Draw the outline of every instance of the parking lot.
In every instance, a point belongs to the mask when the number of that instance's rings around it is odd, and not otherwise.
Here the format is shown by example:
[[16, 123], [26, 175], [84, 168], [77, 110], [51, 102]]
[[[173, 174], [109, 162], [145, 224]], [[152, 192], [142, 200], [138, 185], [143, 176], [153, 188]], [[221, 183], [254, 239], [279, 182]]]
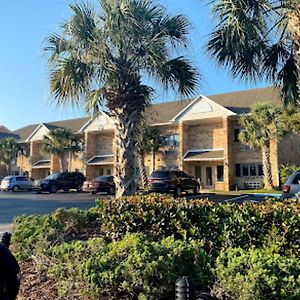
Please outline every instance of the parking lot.
[[[76, 207], [82, 209], [87, 209], [95, 205], [95, 199], [109, 197], [108, 195], [102, 194], [93, 195], [86, 193], [71, 192], [73, 191], [69, 192], [59, 192], [55, 194], [44, 193], [42, 194], [37, 194], [33, 192], [0, 192], [0, 232], [6, 231], [11, 229], [11, 224], [14, 217], [22, 215], [39, 214], [44, 214], [49, 213], [60, 207], [69, 208]], [[230, 202], [239, 204], [245, 202], [256, 202], [263, 201], [264, 197], [260, 196], [238, 195], [227, 195], [207, 193], [203, 194], [200, 194], [196, 196], [191, 196], [187, 195], [188, 199], [195, 199], [203, 198], [211, 200], [209, 201], [222, 202]]]

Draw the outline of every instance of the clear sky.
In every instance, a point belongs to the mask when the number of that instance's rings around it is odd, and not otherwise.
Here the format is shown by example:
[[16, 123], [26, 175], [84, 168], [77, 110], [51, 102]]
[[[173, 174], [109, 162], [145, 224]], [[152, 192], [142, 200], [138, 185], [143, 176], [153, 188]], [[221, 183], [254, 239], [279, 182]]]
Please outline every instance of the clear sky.
[[[42, 50], [45, 38], [52, 32], [58, 32], [59, 24], [69, 16], [68, 4], [74, 2], [67, 0], [21, 0], [17, 1], [2, 1], [0, 13], [0, 124], [12, 130], [30, 124], [79, 117], [83, 116], [83, 112], [73, 108], [59, 108], [51, 102], [48, 85], [48, 74], [46, 58]], [[205, 3], [200, 0], [157, 0], [166, 7], [170, 13], [181, 13], [186, 15], [190, 20], [192, 24], [191, 45], [187, 54], [194, 62], [202, 75], [203, 79], [198, 93], [207, 95], [233, 91], [268, 85], [267, 83], [252, 84], [233, 79], [228, 71], [222, 69], [205, 53], [203, 46], [207, 40], [207, 36], [213, 27], [214, 22]], [[163, 93], [158, 90], [154, 102], [173, 100], [180, 97], [172, 93]], [[91, 4], [98, 0], [90, 0]]]

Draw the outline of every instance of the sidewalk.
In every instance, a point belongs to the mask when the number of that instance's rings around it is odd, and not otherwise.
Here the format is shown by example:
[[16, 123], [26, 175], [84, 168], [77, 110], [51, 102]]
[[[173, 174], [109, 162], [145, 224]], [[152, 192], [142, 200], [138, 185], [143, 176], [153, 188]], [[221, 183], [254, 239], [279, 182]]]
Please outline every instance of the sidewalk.
[[4, 233], [5, 232], [11, 232], [12, 230], [12, 224], [0, 224], [0, 234]]

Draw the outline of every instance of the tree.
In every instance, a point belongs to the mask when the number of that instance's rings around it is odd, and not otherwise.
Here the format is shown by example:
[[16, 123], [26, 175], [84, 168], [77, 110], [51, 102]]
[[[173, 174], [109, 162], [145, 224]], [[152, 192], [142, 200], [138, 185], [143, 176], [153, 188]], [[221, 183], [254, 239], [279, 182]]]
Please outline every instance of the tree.
[[15, 158], [16, 159], [18, 149], [18, 145], [14, 139], [12, 138], [6, 138], [0, 140], [0, 163], [5, 165], [7, 172], [7, 173], [9, 176], [11, 172], [12, 162]]
[[75, 136], [71, 130], [63, 128], [57, 128], [50, 131], [44, 138], [41, 147], [41, 152], [43, 153], [57, 155], [59, 160], [60, 170], [62, 172], [68, 169], [65, 164], [66, 160], [66, 156], [71, 153], [75, 153], [81, 150], [80, 141], [77, 136]]
[[246, 114], [240, 118], [240, 123], [244, 130], [240, 132], [239, 136], [239, 140], [243, 143], [248, 145], [252, 147], [259, 147], [262, 152], [262, 157], [263, 171], [265, 179], [265, 188], [270, 189], [274, 188], [271, 166], [270, 151], [271, 153], [271, 142], [273, 141], [277, 145], [278, 142], [283, 135], [286, 129], [285, 123], [283, 117], [282, 109], [278, 107], [271, 103], [260, 103], [252, 106], [251, 109], [250, 114]]
[[300, 64], [299, 55], [299, 4], [296, 4], [295, 0], [277, 0], [273, 1], [267, 0], [222, 0], [213, 2], [213, 11], [217, 24], [215, 30], [211, 33], [207, 48], [212, 57], [221, 65], [229, 68], [234, 76], [249, 80], [266, 79], [270, 81], [282, 89], [282, 96], [285, 104], [292, 103], [298, 103], [299, 99], [299, 68]]
[[160, 133], [157, 129], [152, 127], [148, 125], [144, 122], [142, 122], [139, 126], [137, 130], [137, 142], [136, 149], [139, 166], [142, 184], [142, 185], [144, 189], [147, 185], [147, 179], [145, 163], [145, 155], [151, 153], [152, 153], [152, 161], [155, 162], [155, 155], [158, 151], [161, 145], [161, 140]]
[[144, 109], [150, 104], [153, 91], [152, 87], [143, 83], [143, 75], [148, 75], [166, 88], [177, 88], [181, 94], [190, 95], [195, 89], [199, 77], [189, 60], [182, 56], [175, 57], [176, 49], [186, 47], [189, 28], [189, 21], [182, 15], [171, 16], [167, 15], [164, 8], [149, 0], [99, 0], [101, 10], [98, 12], [87, 4], [77, 5], [71, 5], [72, 15], [69, 20], [62, 25], [62, 33], [58, 35], [51, 35], [48, 40], [48, 46], [45, 50], [50, 52], [50, 81], [51, 91], [58, 104], [79, 103], [84, 98], [87, 109], [99, 108], [102, 104], [107, 106], [115, 123], [116, 131], [115, 145], [116, 153], [115, 174], [116, 198], [134, 193], [134, 158], [136, 138], [136, 131]]

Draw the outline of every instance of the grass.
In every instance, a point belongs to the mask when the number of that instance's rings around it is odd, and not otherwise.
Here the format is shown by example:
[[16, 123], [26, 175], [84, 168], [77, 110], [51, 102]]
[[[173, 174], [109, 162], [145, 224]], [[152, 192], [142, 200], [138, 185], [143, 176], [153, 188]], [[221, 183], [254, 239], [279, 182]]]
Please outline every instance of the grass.
[[279, 190], [274, 190], [256, 189], [250, 189], [246, 190], [230, 191], [218, 191], [220, 190], [212, 191], [217, 194], [229, 195], [233, 195], [250, 194], [280, 194], [283, 192]]

